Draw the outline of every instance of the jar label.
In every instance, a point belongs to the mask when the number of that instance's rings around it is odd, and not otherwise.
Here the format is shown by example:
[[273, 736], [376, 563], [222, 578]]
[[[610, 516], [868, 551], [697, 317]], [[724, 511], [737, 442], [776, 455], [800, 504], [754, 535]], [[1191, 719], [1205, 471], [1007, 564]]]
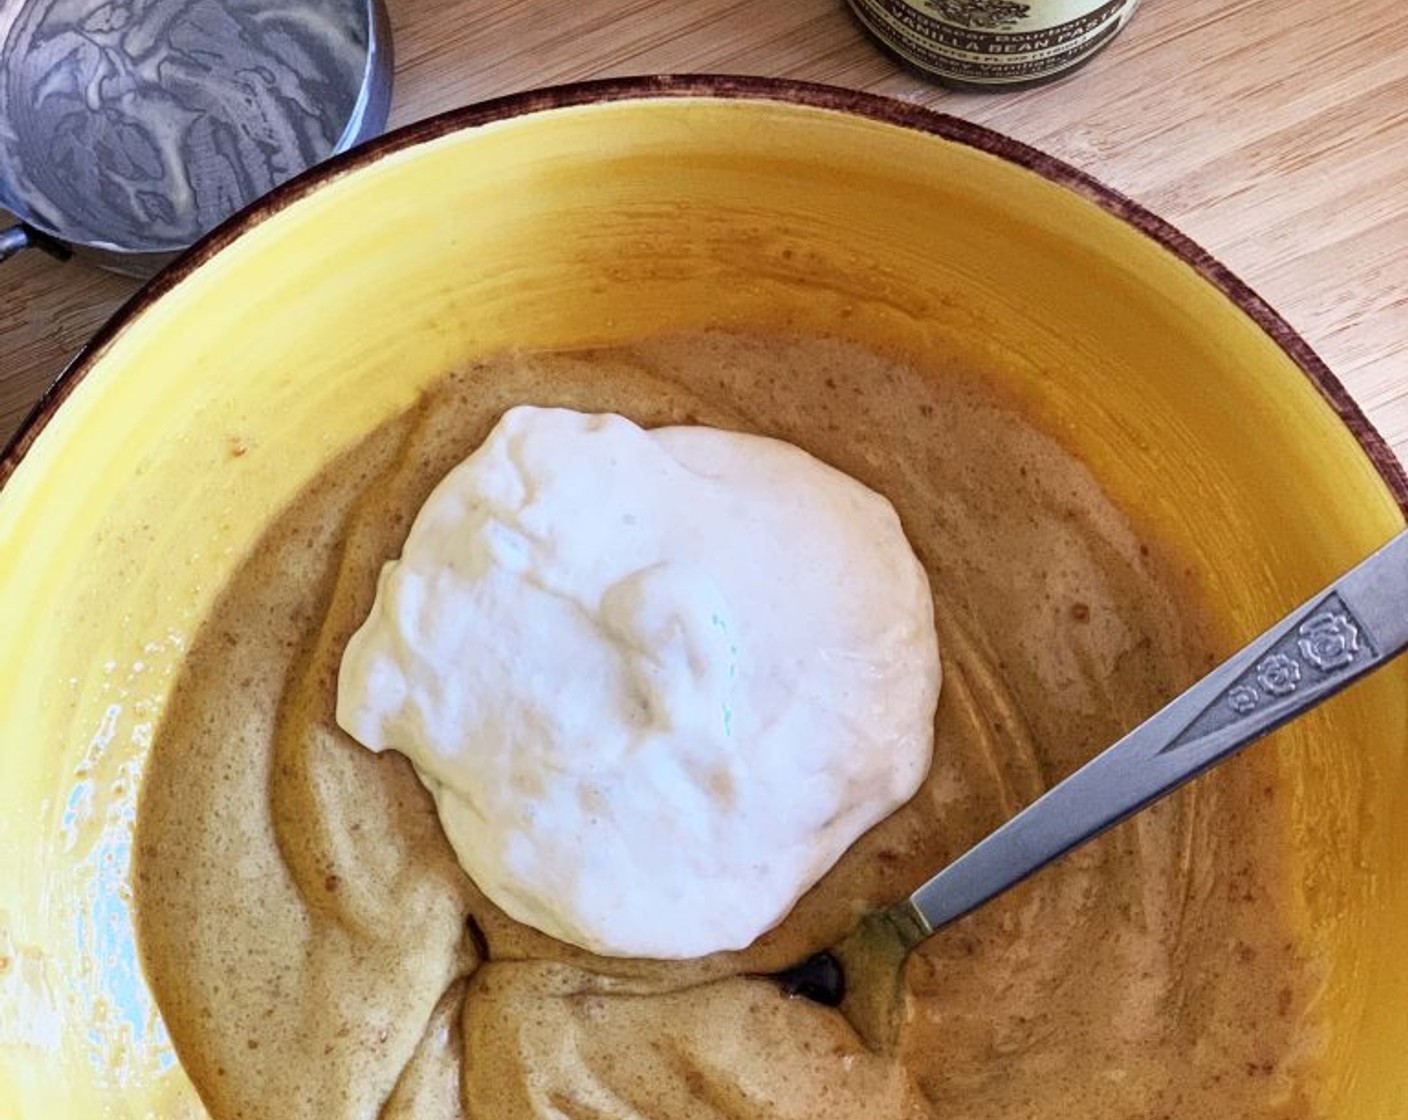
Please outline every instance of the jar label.
[[998, 85], [1035, 80], [1065, 71], [1090, 56], [1114, 36], [1132, 14], [1139, 0], [1111, 0], [1093, 4], [1088, 0], [864, 0], [848, 0], [856, 14], [875, 36], [915, 66], [940, 76], [976, 84]]

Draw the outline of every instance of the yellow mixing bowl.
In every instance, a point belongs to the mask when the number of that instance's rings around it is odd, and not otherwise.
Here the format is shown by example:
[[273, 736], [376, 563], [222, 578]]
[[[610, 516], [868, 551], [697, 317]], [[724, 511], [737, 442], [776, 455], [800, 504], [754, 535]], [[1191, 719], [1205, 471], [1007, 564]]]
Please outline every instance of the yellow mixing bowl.
[[[1207, 596], [1224, 605], [1228, 651], [1401, 528], [1407, 487], [1396, 463], [1318, 360], [1265, 305], [1171, 228], [1065, 166], [974, 126], [859, 94], [782, 83], [712, 78], [616, 82], [527, 95], [417, 125], [297, 182], [215, 234], [138, 296], [77, 361], [0, 466], [0, 1118], [53, 1120], [204, 1115], [173, 1054], [135, 958], [127, 870], [138, 781], [185, 645], [261, 529], [321, 467], [450, 368], [506, 347], [578, 347], [703, 326], [821, 330], [917, 356], [937, 353], [998, 380], [1087, 462], [1120, 501], [1141, 507], [1202, 567]], [[1354, 1119], [1408, 1116], [1408, 971], [1400, 954], [1408, 918], [1408, 667], [1394, 665], [1278, 735], [1276, 753], [1294, 788], [1285, 829], [1299, 874], [1299, 916], [1328, 965], [1323, 999], [1333, 1031], [1325, 1113]]]

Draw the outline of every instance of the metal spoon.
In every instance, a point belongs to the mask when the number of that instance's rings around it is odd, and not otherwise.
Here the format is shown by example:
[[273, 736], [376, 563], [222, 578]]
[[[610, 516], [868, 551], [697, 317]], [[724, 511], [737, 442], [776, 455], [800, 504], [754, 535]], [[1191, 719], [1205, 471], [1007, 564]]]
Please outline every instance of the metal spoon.
[[1408, 531], [1404, 531], [1076, 772], [1063, 780], [900, 902], [869, 914], [843, 942], [775, 975], [787, 992], [839, 1007], [872, 1049], [883, 1050], [895, 1045], [902, 1005], [902, 966], [909, 952], [930, 935], [1285, 723], [1310, 710], [1364, 674], [1386, 663], [1408, 647]]

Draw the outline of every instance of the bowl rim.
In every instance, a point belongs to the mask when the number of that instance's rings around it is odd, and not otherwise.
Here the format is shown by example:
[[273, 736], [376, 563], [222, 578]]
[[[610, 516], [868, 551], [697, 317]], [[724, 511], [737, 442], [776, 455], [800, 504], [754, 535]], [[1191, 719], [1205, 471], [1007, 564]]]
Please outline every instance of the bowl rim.
[[1304, 373], [1356, 439], [1403, 512], [1408, 517], [1408, 472], [1335, 374], [1307, 342], [1267, 301], [1201, 245], [1137, 202], [1063, 160], [989, 128], [917, 104], [849, 88], [783, 78], [707, 73], [604, 78], [535, 88], [449, 110], [403, 126], [319, 164], [284, 183], [224, 221], [148, 281], [115, 311], [56, 377], [0, 451], [0, 492], [59, 408], [112, 345], [140, 315], [239, 236], [329, 182], [392, 154], [457, 132], [539, 112], [621, 101], [665, 98], [767, 101], [833, 111], [929, 134], [979, 150], [1033, 172], [1084, 197], [1162, 246], [1197, 272], [1259, 326]]

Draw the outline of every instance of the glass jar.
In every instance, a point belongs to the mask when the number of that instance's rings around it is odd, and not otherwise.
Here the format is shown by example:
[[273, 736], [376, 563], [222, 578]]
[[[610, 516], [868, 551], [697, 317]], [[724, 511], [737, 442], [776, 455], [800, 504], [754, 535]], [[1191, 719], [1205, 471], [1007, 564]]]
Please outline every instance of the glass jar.
[[994, 90], [1023, 88], [1055, 79], [1082, 65], [1109, 43], [1129, 20], [1140, 0], [852, 0], [847, 1], [865, 28], [901, 61], [944, 84], [965, 89]]

